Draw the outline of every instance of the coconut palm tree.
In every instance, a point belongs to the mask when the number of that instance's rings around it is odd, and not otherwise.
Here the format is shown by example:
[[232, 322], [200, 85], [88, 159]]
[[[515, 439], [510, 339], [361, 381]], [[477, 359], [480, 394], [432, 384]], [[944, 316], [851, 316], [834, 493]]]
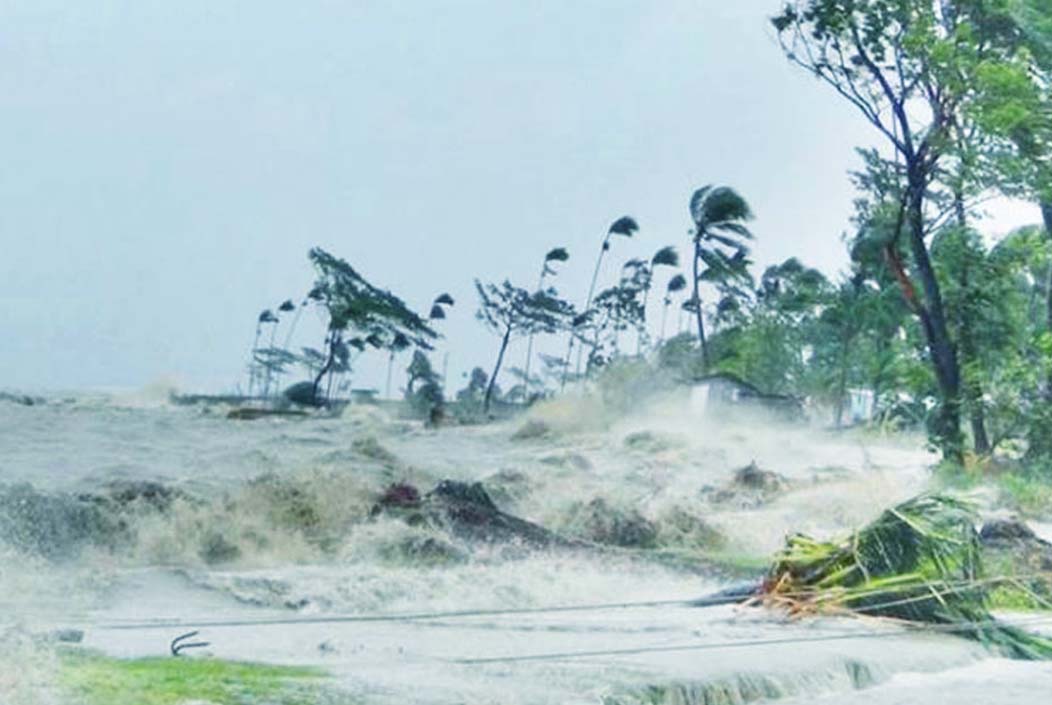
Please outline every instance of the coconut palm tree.
[[669, 280], [666, 289], [666, 294], [663, 300], [662, 321], [659, 342], [663, 342], [665, 337], [666, 326], [668, 310], [672, 302], [672, 295], [685, 289], [687, 285], [686, 278], [681, 274], [677, 274]]
[[729, 286], [736, 280], [741, 281], [748, 278], [747, 241], [754, 238], [744, 223], [752, 218], [752, 213], [746, 201], [735, 191], [728, 187], [715, 187], [708, 185], [696, 190], [690, 199], [689, 208], [694, 225], [692, 239], [694, 247], [693, 266], [693, 302], [704, 367], [709, 368], [710, 358], [705, 331], [699, 287], [702, 280], [721, 286]]
[[251, 354], [250, 374], [248, 396], [251, 397], [253, 393], [256, 380], [259, 375], [259, 365], [257, 357], [259, 338], [261, 337], [263, 325], [268, 324], [276, 324], [279, 320], [275, 314], [269, 308], [261, 312], [257, 318], [257, 324]]
[[[585, 306], [581, 315], [587, 315], [592, 303], [603, 259], [610, 247], [613, 235], [630, 238], [639, 230], [639, 226], [635, 219], [627, 215], [619, 218], [612, 223], [604, 237], [591, 282]], [[574, 337], [571, 332], [566, 359], [567, 363], [564, 369], [564, 373], [561, 386], [565, 388], [566, 378], [566, 373], [569, 369], [569, 363], [574, 343]], [[582, 362], [583, 347], [578, 353], [576, 365], [576, 374], [579, 375]]]
[[[569, 257], [568, 251], [564, 248], [558, 247], [549, 251], [544, 258], [537, 288], [538, 292], [543, 291], [546, 278], [550, 275], [554, 275], [558, 272], [553, 268], [552, 263], [568, 261]], [[533, 354], [533, 345], [535, 332], [531, 330], [528, 337], [525, 366], [523, 378], [524, 390], [524, 399], [529, 402], [530, 373]]]
[[649, 265], [645, 271], [642, 306], [642, 318], [637, 337], [637, 355], [641, 355], [644, 341], [649, 338], [646, 322], [646, 314], [650, 291], [652, 287], [655, 268], [662, 266], [679, 267], [679, 256], [674, 246], [666, 246], [657, 251], [651, 259]]

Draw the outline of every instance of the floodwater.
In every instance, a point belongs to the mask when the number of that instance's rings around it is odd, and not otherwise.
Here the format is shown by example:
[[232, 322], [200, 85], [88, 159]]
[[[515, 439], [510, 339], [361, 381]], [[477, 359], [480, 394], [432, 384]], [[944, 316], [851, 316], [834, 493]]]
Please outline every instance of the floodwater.
[[[1045, 703], [1052, 680], [1046, 666], [994, 659], [977, 645], [948, 635], [919, 634], [872, 621], [822, 619], [795, 622], [756, 608], [701, 608], [672, 603], [712, 593], [749, 578], [792, 530], [825, 536], [851, 529], [927, 486], [931, 459], [916, 439], [882, 439], [741, 421], [730, 423], [674, 397], [619, 419], [594, 402], [570, 398], [535, 409], [530, 416], [549, 428], [541, 437], [514, 439], [524, 419], [494, 425], [430, 430], [367, 406], [348, 408], [340, 418], [227, 420], [224, 408], [171, 406], [164, 395], [54, 397], [32, 407], [0, 401], [0, 670], [0, 703], [63, 702], [54, 688], [54, 656], [32, 636], [63, 628], [82, 629], [86, 645], [116, 656], [164, 655], [173, 636], [197, 627], [216, 657], [322, 666], [356, 701], [372, 703], [734, 703], [767, 699], [789, 703]], [[480, 481], [501, 509], [564, 535], [639, 545], [574, 550], [478, 543], [372, 511], [378, 498], [391, 483], [410, 483], [425, 492], [444, 480]], [[733, 484], [735, 470], [752, 463], [780, 475], [776, 492], [744, 491]], [[573, 611], [419, 617], [421, 613], [516, 610], [604, 604], [621, 606]], [[324, 622], [325, 616], [409, 614], [414, 620]]]

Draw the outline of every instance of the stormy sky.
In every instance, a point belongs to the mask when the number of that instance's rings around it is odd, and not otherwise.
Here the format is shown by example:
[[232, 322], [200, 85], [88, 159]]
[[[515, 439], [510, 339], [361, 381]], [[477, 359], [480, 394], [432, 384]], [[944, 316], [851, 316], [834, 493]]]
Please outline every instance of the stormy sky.
[[[642, 227], [636, 239], [616, 242], [603, 280], [612, 282], [622, 261], [672, 243], [686, 253], [689, 195], [698, 185], [730, 184], [746, 196], [757, 214], [755, 259], [760, 267], [795, 255], [833, 275], [846, 263], [840, 236], [847, 229], [853, 195], [846, 172], [858, 164], [853, 149], [875, 140], [864, 120], [830, 91], [785, 63], [766, 20], [778, 0], [534, 0], [530, 2], [345, 0], [218, 2], [214, 0], [5, 0], [0, 15], [0, 387], [30, 390], [140, 387], [163, 380], [189, 390], [231, 391], [241, 382], [258, 312], [307, 291], [313, 277], [306, 251], [320, 244], [424, 312], [436, 294], [447, 290], [457, 298], [434, 361], [439, 368], [448, 353], [450, 388], [474, 365], [492, 366], [497, 343], [475, 319], [474, 277], [533, 286], [545, 250], [564, 245], [572, 255], [553, 283], [581, 304], [600, 242], [611, 220], [631, 213]], [[998, 232], [1037, 219], [1032, 209], [1001, 203], [986, 227]], [[377, 354], [359, 360], [355, 387], [383, 387], [384, 359]], [[294, 344], [320, 345], [321, 325], [314, 313], [305, 316]], [[511, 350], [509, 364], [520, 365], [524, 344]]]

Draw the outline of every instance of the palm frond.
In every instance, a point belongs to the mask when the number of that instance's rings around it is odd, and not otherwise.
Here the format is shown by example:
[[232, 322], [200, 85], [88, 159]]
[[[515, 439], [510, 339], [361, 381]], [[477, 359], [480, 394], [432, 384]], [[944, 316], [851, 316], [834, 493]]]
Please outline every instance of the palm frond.
[[611, 224], [607, 234], [612, 234], [630, 237], [639, 230], [639, 226], [635, 219], [629, 216], [623, 216]]
[[689, 209], [691, 216], [696, 225], [703, 222], [704, 214], [705, 211], [704, 206], [706, 199], [713, 186], [711, 185], [706, 185], [694, 191], [690, 200]]
[[546, 263], [554, 261], [563, 262], [567, 261], [569, 258], [568, 250], [562, 247], [558, 247], [551, 250], [547, 253], [544, 260]]
[[730, 232], [748, 240], [755, 239], [751, 230], [739, 222], [730, 221], [732, 222], [722, 222], [714, 223], [712, 227], [713, 230]]
[[674, 246], [666, 246], [657, 251], [651, 259], [651, 266], [670, 266], [674, 267], [679, 266], [679, 256]]
[[992, 582], [984, 579], [979, 540], [975, 527], [976, 516], [971, 506], [955, 498], [925, 494], [884, 511], [874, 522], [844, 538], [823, 543], [799, 534], [789, 537], [764, 582], [763, 599], [769, 605], [782, 606], [797, 614], [847, 611], [869, 616], [889, 617], [916, 623], [960, 626], [959, 634], [979, 641], [1009, 657], [1024, 659], [1052, 659], [1052, 641], [994, 621], [986, 604]]
[[715, 187], [707, 186], [695, 191], [690, 202], [690, 209], [693, 220], [699, 229], [706, 230], [711, 223], [724, 223], [752, 219], [752, 213], [746, 201], [735, 191], [728, 187]]

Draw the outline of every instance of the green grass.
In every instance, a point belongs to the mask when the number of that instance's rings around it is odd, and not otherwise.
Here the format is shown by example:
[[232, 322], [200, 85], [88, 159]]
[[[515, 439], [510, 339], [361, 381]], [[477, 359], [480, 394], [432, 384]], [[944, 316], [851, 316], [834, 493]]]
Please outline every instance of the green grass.
[[1052, 484], [1046, 479], [1041, 479], [1028, 474], [1007, 474], [997, 479], [997, 483], [1006, 500], [1019, 511], [1028, 516], [1044, 517], [1049, 515], [1052, 510]]
[[1049, 603], [1042, 600], [1031, 591], [1006, 583], [991, 590], [988, 596], [988, 602], [990, 609], [997, 611], [1026, 612], [1044, 612], [1049, 611]]
[[322, 671], [313, 668], [280, 666], [210, 659], [165, 657], [124, 660], [110, 658], [82, 650], [71, 650], [62, 653], [60, 685], [76, 705], [178, 705], [191, 702], [213, 705], [313, 705], [319, 703], [336, 703], [331, 692], [327, 695]]

